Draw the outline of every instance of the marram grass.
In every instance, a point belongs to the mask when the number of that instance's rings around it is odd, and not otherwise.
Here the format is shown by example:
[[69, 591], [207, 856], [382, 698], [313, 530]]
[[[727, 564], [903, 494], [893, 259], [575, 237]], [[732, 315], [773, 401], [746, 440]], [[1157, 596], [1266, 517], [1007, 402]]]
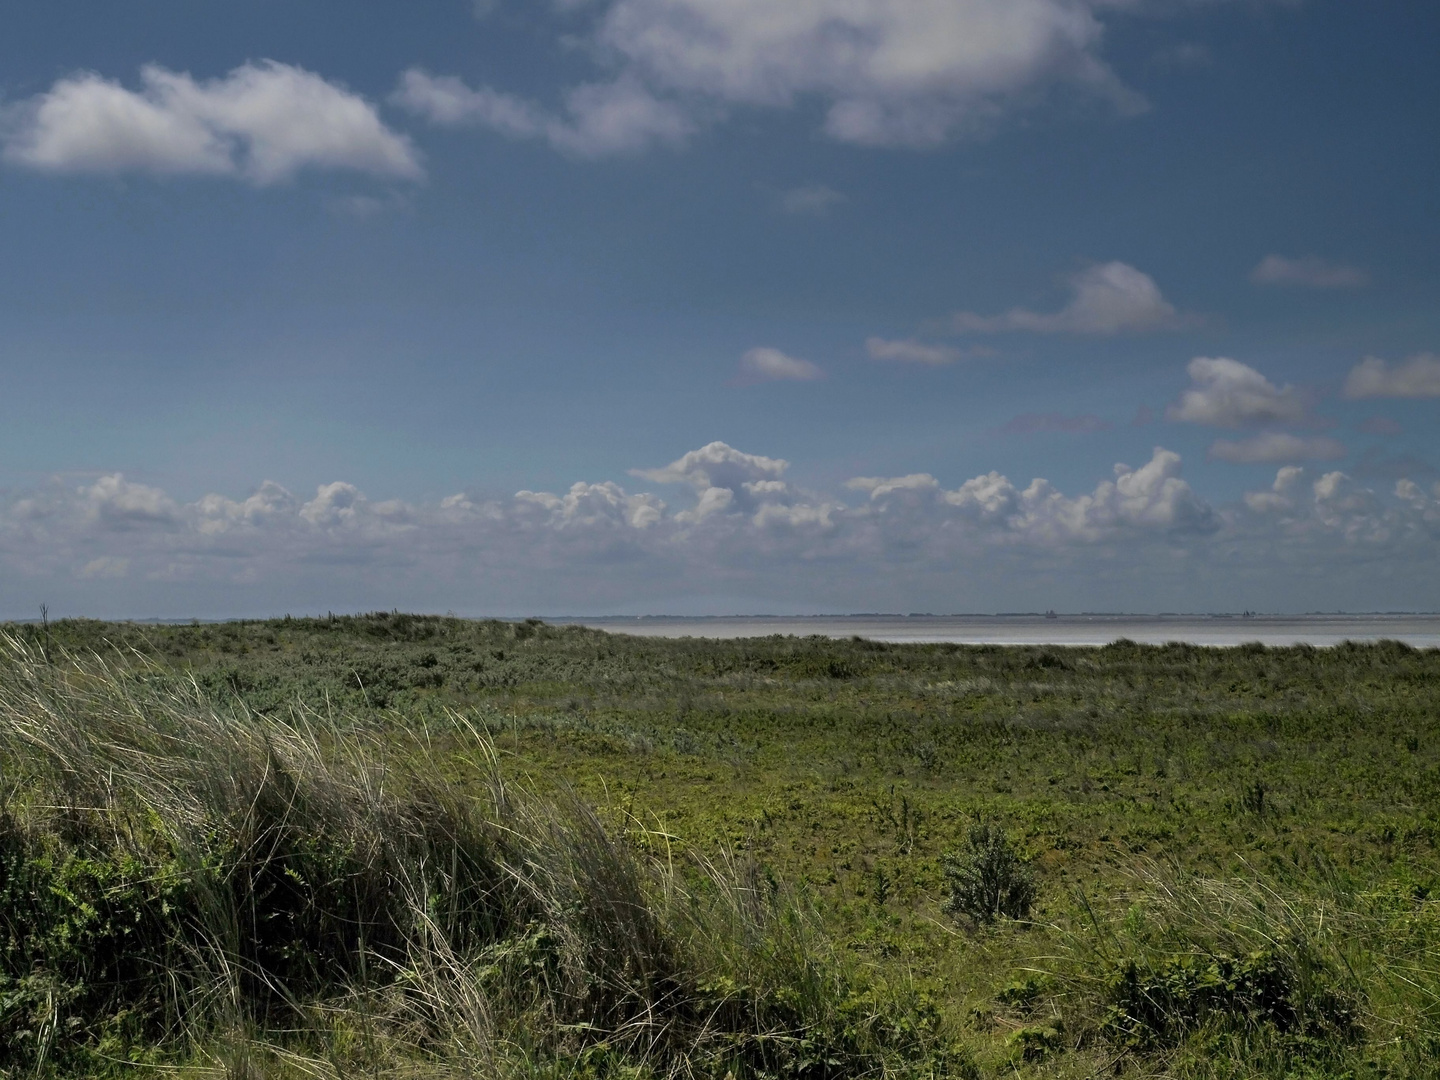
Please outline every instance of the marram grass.
[[5, 795], [0, 827], [0, 1059], [10, 1075], [84, 1074], [136, 1064], [235, 1075], [346, 1075], [376, 1070], [458, 1075], [875, 1076], [967, 1066], [944, 1042], [931, 1014], [884, 991], [833, 950], [811, 912], [792, 893], [745, 861], [664, 858], [615, 836], [578, 799], [538, 796], [503, 779], [489, 738], [454, 716], [443, 761], [421, 737], [377, 736], [354, 722], [296, 705], [285, 716], [255, 714], [236, 698], [219, 705], [196, 686], [137, 661], [48, 656], [9, 636], [0, 640], [0, 757]]

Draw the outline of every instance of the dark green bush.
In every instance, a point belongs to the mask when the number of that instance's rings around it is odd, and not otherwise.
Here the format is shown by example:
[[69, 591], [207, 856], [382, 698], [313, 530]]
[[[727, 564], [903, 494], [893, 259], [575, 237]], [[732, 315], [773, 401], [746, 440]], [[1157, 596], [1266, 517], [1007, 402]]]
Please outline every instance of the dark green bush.
[[[1115, 964], [1104, 978], [1104, 995], [1108, 1006], [1102, 1028], [1108, 1039], [1120, 1045], [1140, 1049], [1174, 1045], [1189, 1034], [1202, 1029], [1225, 1031], [1268, 1027], [1281, 1034], [1348, 1039], [1357, 1027], [1354, 1002], [1323, 981], [1324, 969], [1300, 950], [1289, 956], [1268, 948], [1240, 956], [1198, 951], [1170, 955], [1143, 966], [1132, 959]], [[1303, 973], [1296, 969], [1301, 964], [1311, 969]]]
[[1027, 919], [1036, 896], [1035, 878], [1027, 863], [1017, 853], [1003, 829], [990, 822], [981, 822], [971, 828], [966, 849], [959, 853], [949, 853], [942, 858], [942, 867], [948, 893], [943, 905], [945, 911], [955, 917], [964, 916], [978, 922], [990, 923], [1000, 916], [1015, 919]]

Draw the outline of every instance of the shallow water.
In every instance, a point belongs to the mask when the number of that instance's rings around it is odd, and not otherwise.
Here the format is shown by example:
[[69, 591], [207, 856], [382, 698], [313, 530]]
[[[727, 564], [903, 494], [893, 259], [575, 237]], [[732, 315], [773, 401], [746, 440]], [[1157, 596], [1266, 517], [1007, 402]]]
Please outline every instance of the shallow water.
[[1005, 644], [1104, 645], [1121, 638], [1149, 644], [1183, 642], [1200, 645], [1233, 646], [1254, 641], [1270, 645], [1307, 644], [1326, 647], [1345, 641], [1400, 640], [1417, 647], [1440, 648], [1440, 614], [1410, 615], [1196, 616], [1074, 615], [916, 616], [882, 615], [774, 617], [731, 616], [702, 618], [661, 616], [581, 618], [562, 620], [613, 632], [660, 637], [740, 638], [773, 635], [818, 635], [836, 638], [862, 637], [885, 642], [948, 642], [974, 644]]

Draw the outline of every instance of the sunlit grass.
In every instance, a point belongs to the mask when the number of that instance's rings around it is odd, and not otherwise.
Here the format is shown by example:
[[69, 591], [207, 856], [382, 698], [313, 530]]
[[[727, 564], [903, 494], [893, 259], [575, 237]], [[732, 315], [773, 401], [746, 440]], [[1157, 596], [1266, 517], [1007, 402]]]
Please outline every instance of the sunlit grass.
[[[145, 917], [90, 956], [139, 965], [140, 1004], [126, 1013], [113, 996], [65, 998], [45, 958], [25, 953], [10, 890], [7, 1012], [28, 1072], [43, 1042], [47, 1069], [132, 1055], [187, 1067], [285, 1075], [415, 1070], [527, 1075], [847, 1075], [981, 1069], [993, 1075], [1426, 1076], [1437, 1041], [1435, 900], [1440, 893], [1440, 655], [1390, 643], [1325, 650], [1115, 646], [1099, 649], [902, 646], [791, 637], [732, 642], [630, 639], [574, 628], [381, 615], [359, 618], [169, 627], [52, 623], [47, 664], [31, 627], [19, 628], [1, 673], [9, 874], [69, 874], [65, 888], [116, 891], [150, 914], [168, 904], [184, 918]], [[947, 915], [946, 853], [961, 851], [979, 820], [1003, 831], [1036, 885], [1027, 922]], [[18, 1021], [74, 1004], [80, 1026]], [[273, 899], [269, 946], [252, 931]]]

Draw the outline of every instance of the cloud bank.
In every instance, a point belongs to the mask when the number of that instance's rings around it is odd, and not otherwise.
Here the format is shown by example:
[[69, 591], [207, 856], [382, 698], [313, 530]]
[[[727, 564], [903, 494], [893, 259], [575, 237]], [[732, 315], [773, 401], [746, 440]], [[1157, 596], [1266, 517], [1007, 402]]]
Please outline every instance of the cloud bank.
[[6, 110], [0, 133], [5, 161], [34, 170], [69, 173], [140, 173], [233, 177], [261, 186], [290, 179], [302, 169], [345, 169], [413, 181], [424, 175], [419, 157], [407, 138], [390, 130], [365, 99], [302, 68], [271, 61], [241, 65], [224, 77], [205, 81], [152, 64], [143, 68], [138, 92], [90, 72], [59, 79], [48, 91]]
[[594, 611], [728, 589], [798, 609], [907, 610], [928, 597], [924, 610], [993, 610], [1016, 604], [1146, 610], [1168, 602], [1200, 611], [1264, 594], [1276, 608], [1340, 607], [1348, 588], [1382, 606], [1392, 594], [1411, 608], [1440, 602], [1440, 488], [1402, 479], [1388, 492], [1371, 491], [1341, 471], [1310, 478], [1298, 465], [1280, 469], [1274, 482], [1231, 505], [1212, 505], [1184, 480], [1180, 455], [1160, 447], [1140, 466], [1118, 465], [1088, 490], [1068, 495], [1043, 477], [1020, 484], [993, 470], [949, 487], [931, 473], [852, 478], [837, 497], [793, 482], [789, 462], [713, 442], [662, 466], [633, 472], [649, 491], [610, 481], [578, 482], [562, 493], [523, 490], [501, 499], [461, 493], [428, 503], [373, 499], [346, 481], [323, 484], [307, 499], [268, 481], [241, 500], [210, 493], [190, 502], [114, 473], [79, 483], [59, 479], [0, 501], [1, 600], [24, 615], [30, 595], [98, 615], [107, 603], [129, 605], [125, 614], [189, 615], [207, 600], [223, 615], [269, 603], [272, 611], [398, 605], [464, 610]]

